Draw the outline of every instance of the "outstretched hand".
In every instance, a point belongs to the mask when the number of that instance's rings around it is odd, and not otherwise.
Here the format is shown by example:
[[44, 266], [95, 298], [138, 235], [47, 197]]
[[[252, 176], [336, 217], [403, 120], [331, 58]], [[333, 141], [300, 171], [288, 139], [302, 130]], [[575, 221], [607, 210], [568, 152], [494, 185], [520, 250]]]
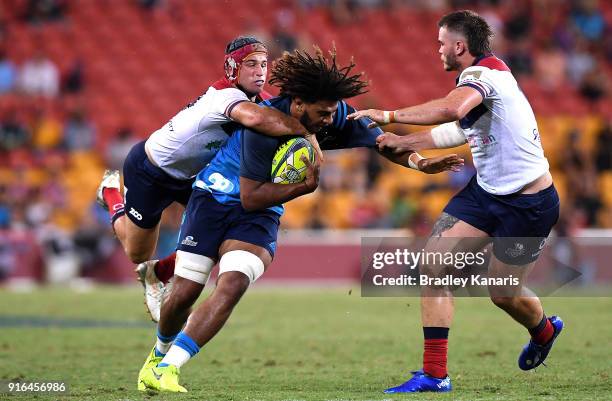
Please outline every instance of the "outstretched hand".
[[368, 124], [368, 128], [373, 128], [389, 123], [389, 121], [385, 122], [384, 111], [375, 109], [368, 109], [364, 110], [356, 111], [346, 116], [346, 118], [350, 120], [357, 120], [366, 117], [370, 118], [373, 122]]
[[453, 171], [455, 172], [460, 171], [464, 164], [464, 159], [455, 154], [449, 154], [435, 157], [422, 159], [418, 163], [419, 170], [425, 173], [430, 174], [434, 174], [446, 171]]

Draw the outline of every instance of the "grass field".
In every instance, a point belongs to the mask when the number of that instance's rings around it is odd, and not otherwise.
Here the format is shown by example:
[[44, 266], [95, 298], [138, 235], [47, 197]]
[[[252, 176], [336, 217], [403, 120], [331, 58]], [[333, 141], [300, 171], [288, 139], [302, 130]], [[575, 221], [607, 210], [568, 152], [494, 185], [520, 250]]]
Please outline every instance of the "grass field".
[[455, 390], [450, 394], [384, 395], [382, 389], [400, 383], [410, 376], [407, 371], [421, 367], [422, 340], [418, 299], [396, 298], [360, 298], [358, 288], [349, 293], [349, 289], [255, 289], [246, 295], [225, 328], [198, 356], [183, 368], [181, 379], [190, 392], [182, 395], [166, 394], [150, 396], [136, 391], [137, 372], [154, 342], [155, 327], [144, 314], [140, 290], [134, 288], [102, 288], [86, 293], [75, 293], [68, 289], [47, 289], [25, 294], [0, 291], [0, 379], [44, 380], [59, 379], [69, 381], [70, 395], [9, 397], [0, 393], [0, 399], [155, 400], [375, 400], [394, 399], [427, 400], [612, 400], [610, 372], [612, 361], [612, 298], [545, 298], [545, 310], [563, 317], [567, 327], [547, 362], [549, 367], [538, 368], [536, 372], [521, 372], [515, 364], [518, 353], [527, 338], [526, 332], [485, 299], [458, 299], [455, 324], [451, 330], [449, 366]]

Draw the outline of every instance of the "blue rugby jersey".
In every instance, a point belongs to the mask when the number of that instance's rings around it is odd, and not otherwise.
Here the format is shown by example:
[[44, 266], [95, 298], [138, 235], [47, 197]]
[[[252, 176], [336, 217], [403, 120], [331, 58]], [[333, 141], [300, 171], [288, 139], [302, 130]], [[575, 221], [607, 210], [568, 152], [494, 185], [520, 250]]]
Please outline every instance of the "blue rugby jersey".
[[[290, 137], [272, 137], [260, 134], [242, 126], [236, 130], [215, 156], [208, 166], [199, 172], [193, 185], [194, 190], [201, 190], [210, 192], [218, 203], [229, 205], [240, 205], [240, 176], [261, 182], [271, 181], [271, 168], [273, 156], [280, 145]], [[379, 128], [368, 129], [367, 127], [371, 120], [364, 118], [357, 120], [346, 120], [346, 116], [356, 110], [343, 101], [339, 101], [332, 125], [316, 135], [322, 150], [343, 149], [362, 147], [376, 148], [376, 138], [384, 132]], [[275, 108], [284, 113], [290, 115], [291, 98], [287, 96], [281, 96], [264, 101], [260, 105]], [[284, 209], [282, 204], [268, 209], [282, 216]]]

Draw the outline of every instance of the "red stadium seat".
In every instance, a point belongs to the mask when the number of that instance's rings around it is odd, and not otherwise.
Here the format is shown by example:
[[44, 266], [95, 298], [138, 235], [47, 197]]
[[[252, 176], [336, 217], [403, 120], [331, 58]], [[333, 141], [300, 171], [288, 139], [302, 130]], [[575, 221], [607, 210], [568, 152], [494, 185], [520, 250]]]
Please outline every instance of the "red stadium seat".
[[[168, 118], [181, 107], [202, 93], [207, 84], [221, 76], [223, 51], [226, 42], [236, 35], [255, 28], [269, 32], [275, 27], [277, 12], [288, 4], [283, 0], [244, 1], [239, 8], [231, 7], [231, 18], [218, 18], [228, 14], [228, 3], [219, 1], [173, 1], [151, 13], [142, 11], [133, 1], [92, 1], [76, 2], [69, 7], [69, 23], [45, 25], [35, 28], [17, 21], [16, 5], [23, 6], [27, 0], [12, 0], [4, 12], [10, 31], [10, 44], [7, 48], [10, 57], [21, 63], [36, 51], [42, 38], [49, 54], [64, 72], [76, 58], [84, 59], [87, 85], [86, 94], [93, 111], [91, 116], [104, 134], [113, 135], [112, 126], [122, 124], [135, 115], [139, 129], [148, 130]], [[326, 50], [335, 40], [339, 53], [339, 60], [344, 63], [351, 56], [355, 56], [358, 71], [364, 71], [371, 81], [370, 94], [351, 100], [351, 103], [392, 108], [413, 104], [446, 94], [453, 86], [453, 74], [443, 72], [439, 58], [436, 40], [438, 12], [418, 11], [409, 7], [399, 6], [390, 13], [383, 9], [364, 10], [360, 21], [337, 26], [327, 9], [322, 7], [306, 10], [295, 8], [295, 28], [306, 32], [312, 40]], [[551, 94], [545, 92], [537, 81], [521, 79], [521, 85], [538, 115], [555, 115], [562, 112], [574, 115], [586, 115], [591, 113], [612, 114], [612, 100], [605, 99], [592, 105], [584, 101], [570, 87]], [[612, 24], [612, 2], [599, 2], [606, 20]], [[0, 99], [0, 112], [17, 100], [3, 95]]]

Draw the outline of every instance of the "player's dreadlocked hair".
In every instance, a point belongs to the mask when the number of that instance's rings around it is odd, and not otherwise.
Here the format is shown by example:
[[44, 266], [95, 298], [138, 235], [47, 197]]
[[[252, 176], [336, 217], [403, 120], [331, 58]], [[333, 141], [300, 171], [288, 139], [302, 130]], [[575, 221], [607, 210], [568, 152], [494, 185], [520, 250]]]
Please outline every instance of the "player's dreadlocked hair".
[[329, 59], [325, 57], [321, 49], [315, 46], [315, 54], [311, 55], [303, 51], [285, 52], [281, 58], [275, 62], [269, 83], [280, 88], [280, 94], [300, 98], [307, 103], [314, 103], [321, 100], [327, 100], [336, 101], [356, 96], [367, 92], [368, 82], [361, 79], [362, 74], [350, 74], [355, 65], [352, 59], [347, 66], [339, 67], [336, 63], [336, 49], [332, 48]]

